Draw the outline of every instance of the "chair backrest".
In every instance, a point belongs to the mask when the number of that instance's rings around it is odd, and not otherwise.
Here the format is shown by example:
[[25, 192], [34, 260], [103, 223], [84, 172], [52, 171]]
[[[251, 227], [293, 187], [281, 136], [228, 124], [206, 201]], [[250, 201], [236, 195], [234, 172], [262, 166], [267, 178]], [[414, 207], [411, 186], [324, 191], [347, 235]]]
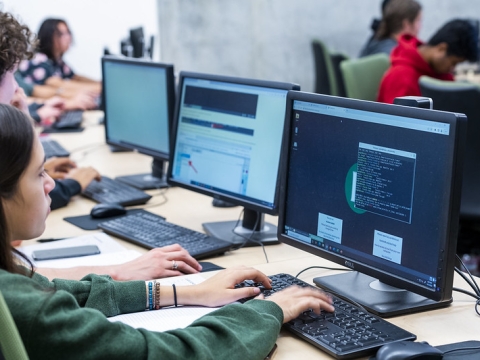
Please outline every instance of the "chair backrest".
[[461, 205], [460, 214], [462, 220], [476, 220], [480, 219], [480, 86], [470, 83], [437, 80], [426, 76], [422, 76], [419, 81], [422, 96], [430, 97], [433, 101], [433, 109], [461, 113], [467, 115], [467, 130], [466, 151], [464, 160], [464, 164]]
[[0, 293], [0, 360], [2, 356], [6, 360], [28, 360], [28, 356], [14, 321], [1, 292]]
[[332, 64], [332, 60], [329, 52], [325, 44], [321, 40], [315, 39], [311, 42], [314, 57], [315, 71], [315, 83], [314, 92], [322, 94], [333, 95], [338, 95], [337, 83], [335, 77], [334, 69]]
[[374, 101], [376, 100], [381, 80], [385, 72], [390, 67], [390, 59], [388, 55], [381, 53], [355, 59], [349, 59], [341, 62], [340, 66], [345, 85], [346, 97]]
[[334, 75], [337, 85], [337, 94], [338, 96], [347, 97], [346, 93], [343, 75], [340, 68], [340, 63], [345, 60], [347, 60], [350, 58], [346, 55], [341, 53], [331, 53], [332, 67], [333, 67]]

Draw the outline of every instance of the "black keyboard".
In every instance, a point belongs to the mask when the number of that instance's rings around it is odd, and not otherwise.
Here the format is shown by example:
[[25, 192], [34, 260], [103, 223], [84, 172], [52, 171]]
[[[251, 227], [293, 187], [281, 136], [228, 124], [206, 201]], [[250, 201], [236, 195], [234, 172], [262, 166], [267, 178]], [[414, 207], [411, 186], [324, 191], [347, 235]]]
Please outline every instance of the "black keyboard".
[[59, 118], [52, 126], [53, 128], [58, 129], [74, 129], [79, 128], [82, 122], [83, 118], [83, 111], [81, 110], [70, 110], [72, 111], [67, 111], [63, 113], [62, 114]]
[[161, 217], [151, 213], [145, 212], [130, 214], [116, 219], [100, 223], [98, 227], [108, 233], [149, 249], [175, 244], [179, 244], [189, 252], [191, 256], [197, 259], [203, 258], [215, 255], [222, 254], [231, 248], [232, 244], [223, 240], [213, 238], [203, 233], [192, 230], [167, 222]]
[[[308, 311], [302, 314], [297, 318], [285, 324], [285, 328], [320, 349], [338, 359], [349, 359], [369, 355], [375, 353], [379, 347], [391, 342], [403, 340], [416, 340], [415, 335], [377, 316], [370, 313], [358, 306], [352, 304], [332, 295], [335, 313], [323, 312], [316, 314], [312, 311]], [[291, 285], [297, 285], [303, 287], [312, 286], [288, 274], [277, 274], [268, 277], [272, 280], [272, 290], [263, 289], [262, 293], [267, 297]], [[260, 285], [250, 281], [245, 281], [235, 287], [256, 286]], [[243, 299], [239, 302], [244, 302], [250, 299]]]
[[99, 203], [118, 203], [124, 206], [145, 204], [151, 197], [151, 196], [144, 192], [126, 184], [117, 181], [107, 177], [103, 176], [101, 181], [93, 180], [81, 194]]
[[41, 136], [40, 140], [42, 145], [43, 146], [46, 158], [55, 157], [69, 157], [70, 153], [62, 146], [55, 140], [47, 138], [42, 138]]

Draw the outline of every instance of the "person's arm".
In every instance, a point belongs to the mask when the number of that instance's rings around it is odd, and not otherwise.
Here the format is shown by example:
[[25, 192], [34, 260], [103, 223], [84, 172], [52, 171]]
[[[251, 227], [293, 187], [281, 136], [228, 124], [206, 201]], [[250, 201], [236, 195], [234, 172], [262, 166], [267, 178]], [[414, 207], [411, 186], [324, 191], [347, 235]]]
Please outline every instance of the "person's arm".
[[[77, 280], [92, 273], [96, 274], [107, 275], [118, 281], [139, 280], [148, 280], [176, 276], [186, 274], [197, 273], [202, 269], [199, 263], [184, 249], [180, 245], [176, 244], [154, 249], [153, 249], [138, 258], [123, 264], [104, 266], [81, 266], [70, 268], [37, 268], [37, 272], [50, 279], [59, 278]], [[175, 271], [172, 267], [174, 259], [178, 267]]]
[[80, 193], [82, 188], [79, 182], [73, 179], [64, 179], [62, 180], [55, 180], [55, 188], [50, 192], [51, 204], [51, 210], [53, 210], [66, 206], [72, 197]]
[[[270, 350], [276, 341], [282, 322], [287, 322], [309, 308], [317, 312], [324, 308], [329, 311], [333, 310], [326, 295], [317, 290], [293, 287], [273, 295], [269, 301], [252, 300], [244, 304], [228, 305], [201, 318], [186, 328], [159, 333], [132, 328], [120, 322], [111, 323], [98, 311], [80, 307], [93, 307], [108, 316], [127, 311], [142, 311], [146, 305], [145, 283], [141, 282], [115, 282], [105, 277], [91, 276], [80, 282], [59, 280], [51, 283], [37, 274], [32, 280], [18, 275], [7, 286], [2, 282], [2, 291], [14, 318], [30, 358], [67, 358], [71, 359], [98, 358], [135, 359], [178, 358], [187, 359], [262, 359]], [[268, 287], [270, 282], [265, 275], [253, 269], [239, 268], [224, 271], [198, 285], [177, 287], [177, 301], [181, 304], [216, 305], [260, 293], [258, 288], [233, 288], [235, 283], [248, 279], [262, 281]], [[161, 301], [164, 306], [173, 304], [172, 286], [161, 286]]]

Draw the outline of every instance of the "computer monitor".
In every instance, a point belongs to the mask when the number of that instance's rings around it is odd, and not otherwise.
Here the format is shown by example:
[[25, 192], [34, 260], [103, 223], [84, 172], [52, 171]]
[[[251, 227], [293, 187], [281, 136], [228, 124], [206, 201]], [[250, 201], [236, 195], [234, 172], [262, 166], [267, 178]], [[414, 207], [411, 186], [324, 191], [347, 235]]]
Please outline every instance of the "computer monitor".
[[143, 27], [140, 27], [136, 28], [130, 29], [130, 42], [133, 48], [133, 51], [132, 56], [135, 58], [140, 58], [144, 57], [145, 51], [145, 39], [143, 29]]
[[290, 91], [287, 103], [287, 120], [289, 128], [283, 164], [278, 230], [280, 241], [345, 266], [353, 271], [314, 279], [315, 284], [344, 298], [352, 299], [374, 313], [384, 317], [445, 306], [451, 302], [460, 201], [461, 179], [466, 131], [466, 119], [464, 115], [410, 107]]
[[116, 179], [141, 189], [148, 189], [166, 187], [165, 163], [169, 158], [169, 149], [170, 145], [169, 134], [174, 106], [174, 69], [173, 65], [140, 60], [131, 58], [122, 58], [111, 56], [104, 56], [102, 60], [103, 84], [103, 100], [105, 116], [105, 128], [106, 142], [111, 145], [122, 148], [133, 150], [153, 157], [152, 173], [119, 177]]
[[244, 207], [243, 220], [239, 227], [237, 221], [203, 223], [204, 230], [210, 235], [243, 246], [278, 243], [275, 225], [264, 223], [264, 213], [276, 215], [278, 211], [278, 174], [284, 126], [287, 90], [300, 88], [296, 84], [267, 81], [185, 72], [180, 72], [178, 92], [172, 131], [172, 149], [168, 171], [168, 182], [173, 184]]

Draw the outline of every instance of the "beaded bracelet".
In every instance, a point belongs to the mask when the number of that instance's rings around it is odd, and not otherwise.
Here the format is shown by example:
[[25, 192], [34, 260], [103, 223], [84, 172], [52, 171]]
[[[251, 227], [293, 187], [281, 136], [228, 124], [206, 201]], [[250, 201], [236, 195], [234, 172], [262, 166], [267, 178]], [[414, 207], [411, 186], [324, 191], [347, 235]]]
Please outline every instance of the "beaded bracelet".
[[160, 284], [161, 283], [157, 282], [155, 284], [155, 310], [159, 310], [160, 308]]
[[151, 310], [153, 309], [153, 296], [152, 292], [153, 288], [153, 284], [154, 283], [150, 282], [148, 284], [148, 293], [149, 293], [148, 297], [149, 305], [148, 309]]

